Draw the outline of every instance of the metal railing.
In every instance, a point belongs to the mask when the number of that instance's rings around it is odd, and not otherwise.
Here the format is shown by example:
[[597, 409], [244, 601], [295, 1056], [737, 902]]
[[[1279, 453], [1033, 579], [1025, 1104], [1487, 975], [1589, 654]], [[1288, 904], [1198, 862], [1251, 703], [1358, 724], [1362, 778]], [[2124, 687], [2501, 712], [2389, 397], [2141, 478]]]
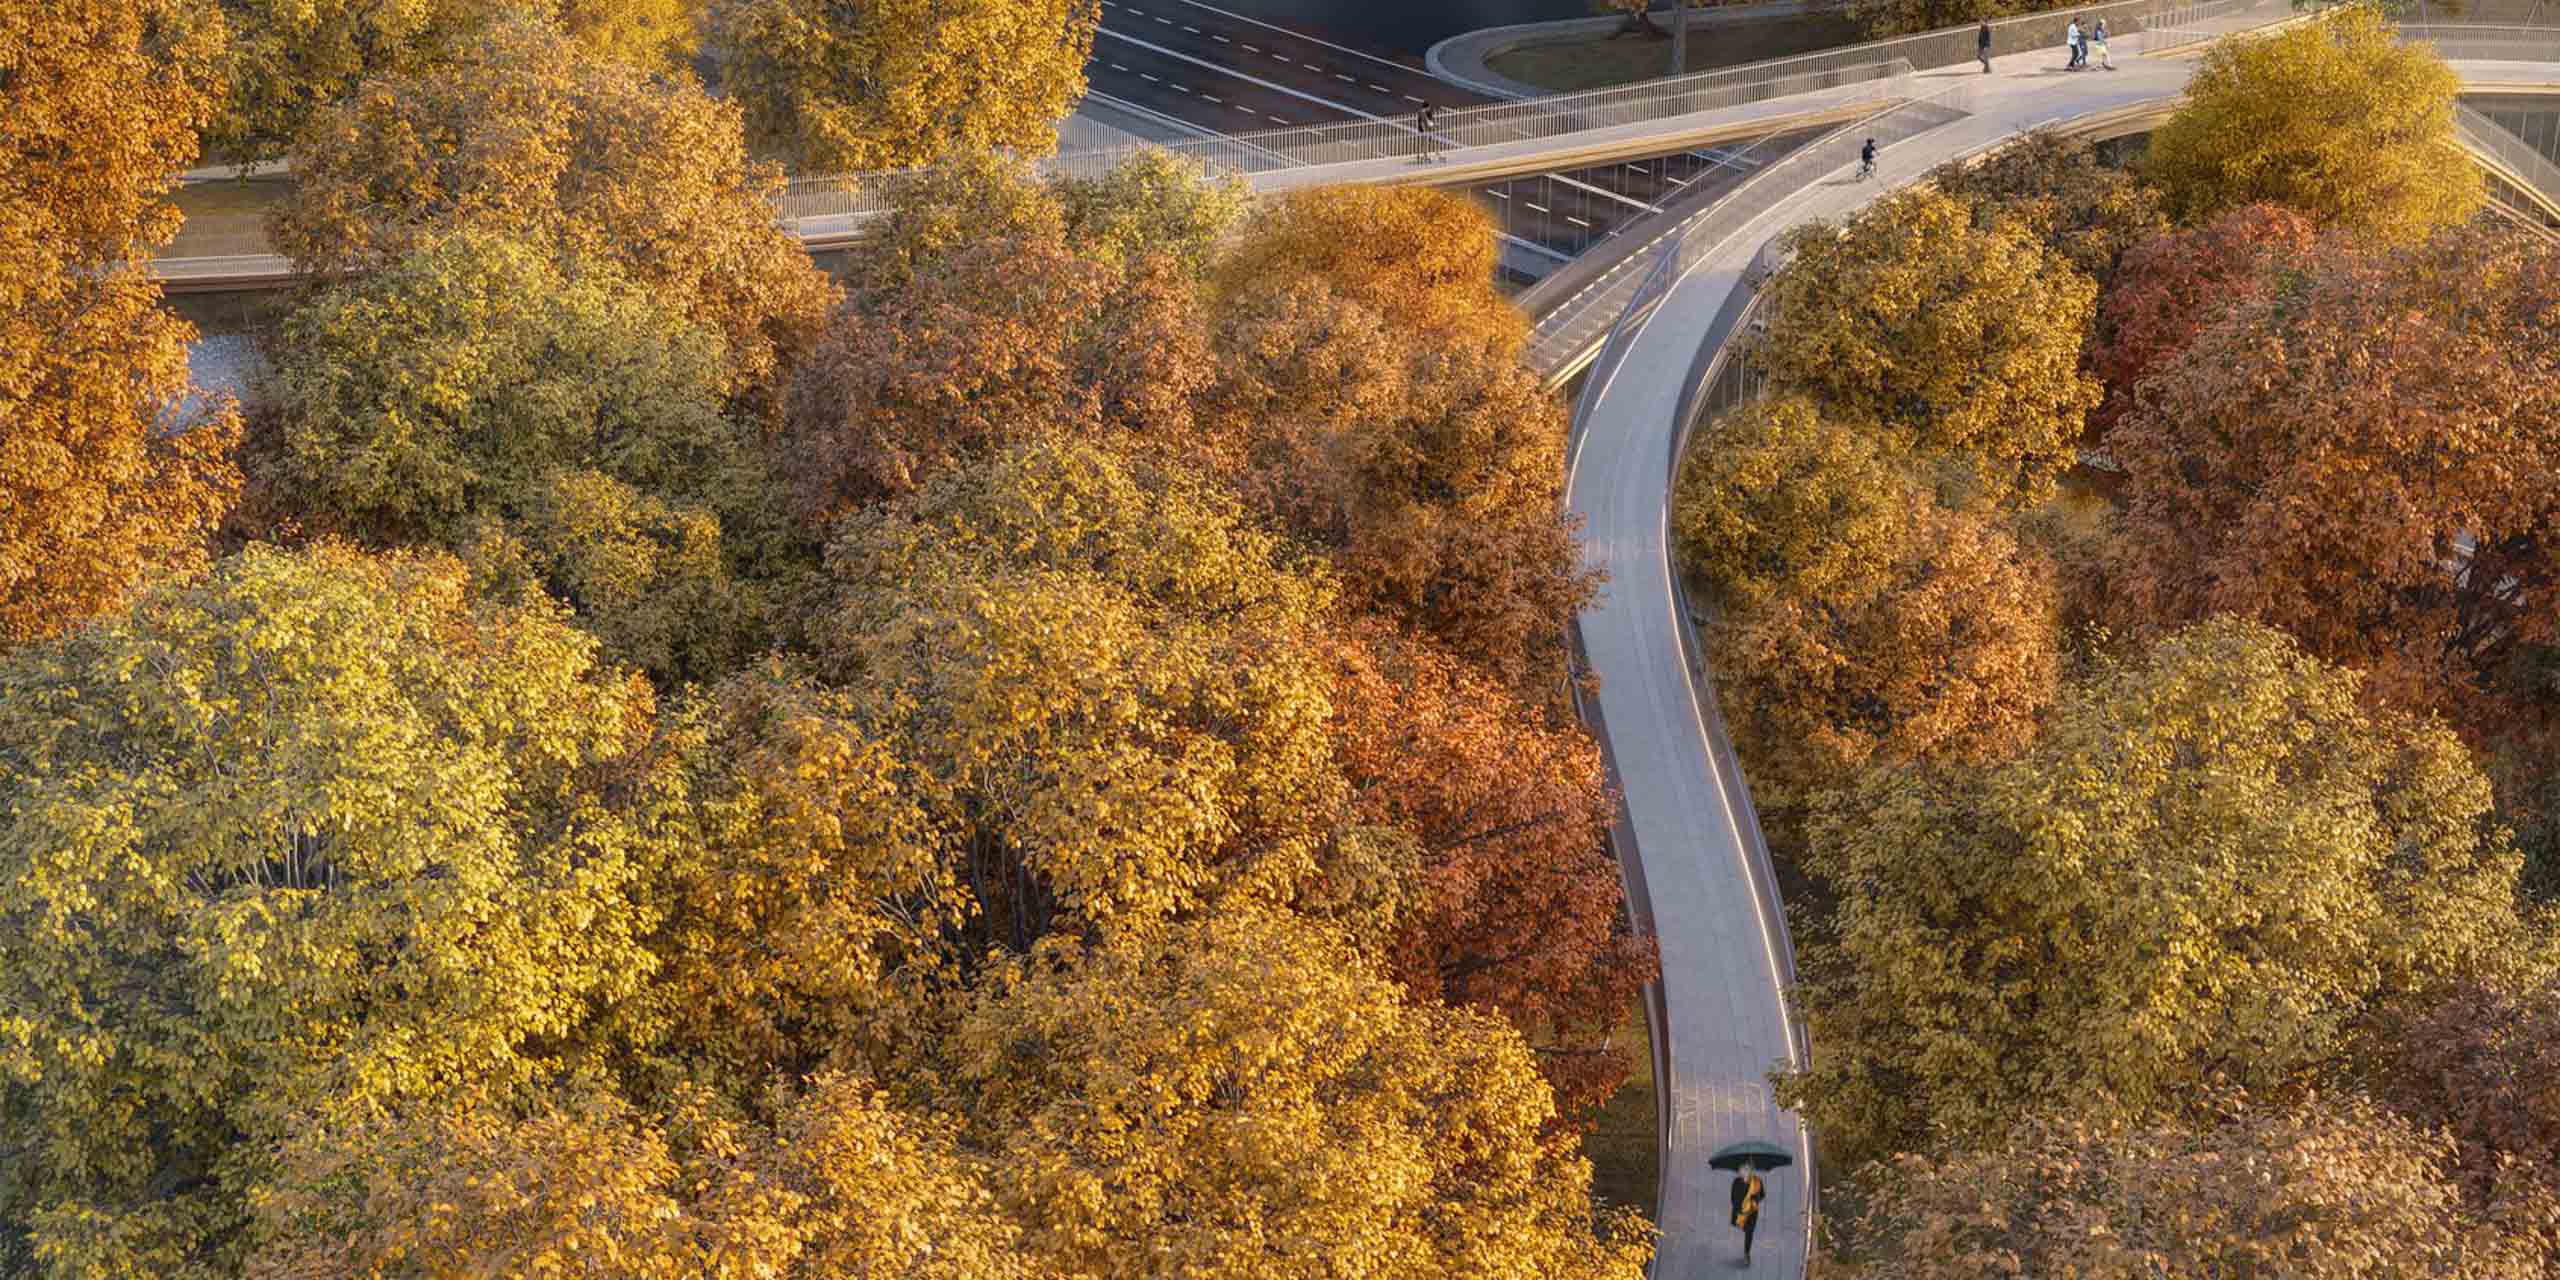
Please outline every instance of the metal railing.
[[2507, 61], [2540, 62], [2560, 61], [2560, 26], [2518, 26], [2431, 22], [2398, 24], [2397, 31], [2404, 41], [2428, 43], [2447, 61]]
[[[1765, 167], [1717, 201], [1656, 238], [1662, 249], [1645, 246], [1636, 252], [1667, 254], [1673, 262], [1668, 277], [1630, 271], [1604, 277], [1549, 312], [1533, 332], [1526, 359], [1550, 385], [1558, 385], [1595, 361], [1604, 336], [1625, 325], [1639, 324], [1675, 280], [1730, 237], [1823, 175], [1849, 165], [1867, 137], [1887, 147], [1968, 115], [1980, 87], [1967, 80], [1924, 97], [1899, 102], [1872, 116], [1842, 126]], [[1605, 376], [1595, 369], [1593, 384]]]
[[[1212, 171], [1250, 175], [1311, 166], [1414, 157], [1422, 153], [1554, 139], [1609, 128], [1652, 123], [1832, 89], [1875, 85], [1909, 73], [1907, 63], [1842, 50], [1822, 66], [1744, 67], [1517, 102], [1451, 110], [1439, 116], [1427, 140], [1417, 132], [1413, 118], [1369, 119], [1257, 131], [1183, 142], [1063, 153], [1040, 162], [1049, 176], [1093, 177], [1146, 150], [1160, 150], [1195, 161]], [[880, 210], [897, 172], [800, 178], [790, 184], [782, 203], [784, 217], [860, 215]]]
[[2560, 215], [2560, 167], [2519, 137], [2470, 108], [2457, 104], [2455, 111], [2455, 132], [2460, 142], [2488, 164], [2491, 170], [2531, 197], [2539, 197], [2546, 220]]

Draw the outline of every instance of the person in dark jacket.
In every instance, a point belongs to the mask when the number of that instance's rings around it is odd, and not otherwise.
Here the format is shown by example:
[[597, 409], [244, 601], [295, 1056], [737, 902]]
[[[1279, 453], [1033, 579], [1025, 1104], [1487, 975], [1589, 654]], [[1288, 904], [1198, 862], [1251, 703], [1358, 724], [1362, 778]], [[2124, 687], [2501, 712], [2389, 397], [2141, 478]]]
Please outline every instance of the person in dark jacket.
[[1434, 154], [1437, 142], [1432, 135], [1437, 125], [1436, 104], [1426, 103], [1417, 112], [1415, 125], [1416, 137], [1416, 162], [1427, 162], [1437, 158]]
[[1978, 55], [1985, 74], [1992, 74], [1991, 53], [1993, 41], [1993, 33], [1991, 25], [1985, 18], [1980, 24], [1977, 34]]
[[1734, 1225], [1743, 1232], [1743, 1263], [1749, 1264], [1756, 1228], [1765, 1194], [1765, 1184], [1755, 1171], [1747, 1167], [1737, 1172], [1731, 1189]]
[[1875, 139], [1871, 137], [1865, 140], [1860, 152], [1860, 165], [1856, 176], [1860, 181], [1874, 176], [1877, 147]]

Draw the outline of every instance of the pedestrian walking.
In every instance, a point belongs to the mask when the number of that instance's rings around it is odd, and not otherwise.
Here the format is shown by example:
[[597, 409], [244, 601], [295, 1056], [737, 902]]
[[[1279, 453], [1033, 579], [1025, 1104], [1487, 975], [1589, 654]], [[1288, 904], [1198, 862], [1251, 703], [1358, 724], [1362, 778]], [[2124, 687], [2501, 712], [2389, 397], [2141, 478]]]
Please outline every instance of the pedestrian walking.
[[2100, 64], [2104, 69], [2113, 70], [2111, 59], [2108, 49], [2106, 23], [2102, 17], [2096, 22], [2091, 42]]
[[1435, 158], [1433, 133], [1436, 127], [1436, 106], [1426, 102], [1417, 112], [1415, 122], [1417, 163], [1429, 162]]
[[1863, 181], [1874, 176], [1877, 147], [1875, 139], [1870, 137], [1865, 140], [1860, 152], [1860, 166], [1856, 175], [1857, 179]]
[[1765, 1195], [1765, 1185], [1756, 1172], [1746, 1167], [1738, 1172], [1731, 1188], [1734, 1226], [1741, 1230], [1743, 1237], [1743, 1264], [1749, 1265], [1756, 1229]]
[[2066, 70], [2080, 70], [2084, 54], [2083, 37], [2080, 26], [2075, 18], [2068, 23], [2066, 31], [2066, 47], [2067, 55]]
[[1985, 75], [1992, 74], [1991, 55], [1994, 34], [1990, 23], [1987, 18], [1981, 21], [1977, 35], [1978, 56]]

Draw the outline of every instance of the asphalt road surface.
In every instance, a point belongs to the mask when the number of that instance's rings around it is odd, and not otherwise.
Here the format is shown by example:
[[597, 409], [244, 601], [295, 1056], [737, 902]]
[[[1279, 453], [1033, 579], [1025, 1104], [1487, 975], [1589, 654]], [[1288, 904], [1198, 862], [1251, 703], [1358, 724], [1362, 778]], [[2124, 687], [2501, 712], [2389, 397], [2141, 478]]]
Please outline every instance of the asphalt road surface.
[[1095, 91], [1222, 134], [1352, 119], [1409, 119], [1427, 101], [1445, 108], [1486, 101], [1428, 75], [1415, 58], [1403, 59], [1326, 38], [1303, 29], [1272, 24], [1196, 0], [1103, 0], [1102, 20], [1087, 71]]

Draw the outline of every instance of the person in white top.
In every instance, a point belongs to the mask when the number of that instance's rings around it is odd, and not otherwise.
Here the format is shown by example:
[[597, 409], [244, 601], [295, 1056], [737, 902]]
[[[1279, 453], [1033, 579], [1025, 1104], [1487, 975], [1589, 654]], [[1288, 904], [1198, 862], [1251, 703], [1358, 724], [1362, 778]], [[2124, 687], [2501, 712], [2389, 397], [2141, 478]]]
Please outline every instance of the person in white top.
[[2066, 70], [2076, 70], [2081, 68], [2083, 57], [2083, 46], [2081, 29], [2075, 17], [2069, 23], [2066, 30], [2066, 47], [2067, 55]]

